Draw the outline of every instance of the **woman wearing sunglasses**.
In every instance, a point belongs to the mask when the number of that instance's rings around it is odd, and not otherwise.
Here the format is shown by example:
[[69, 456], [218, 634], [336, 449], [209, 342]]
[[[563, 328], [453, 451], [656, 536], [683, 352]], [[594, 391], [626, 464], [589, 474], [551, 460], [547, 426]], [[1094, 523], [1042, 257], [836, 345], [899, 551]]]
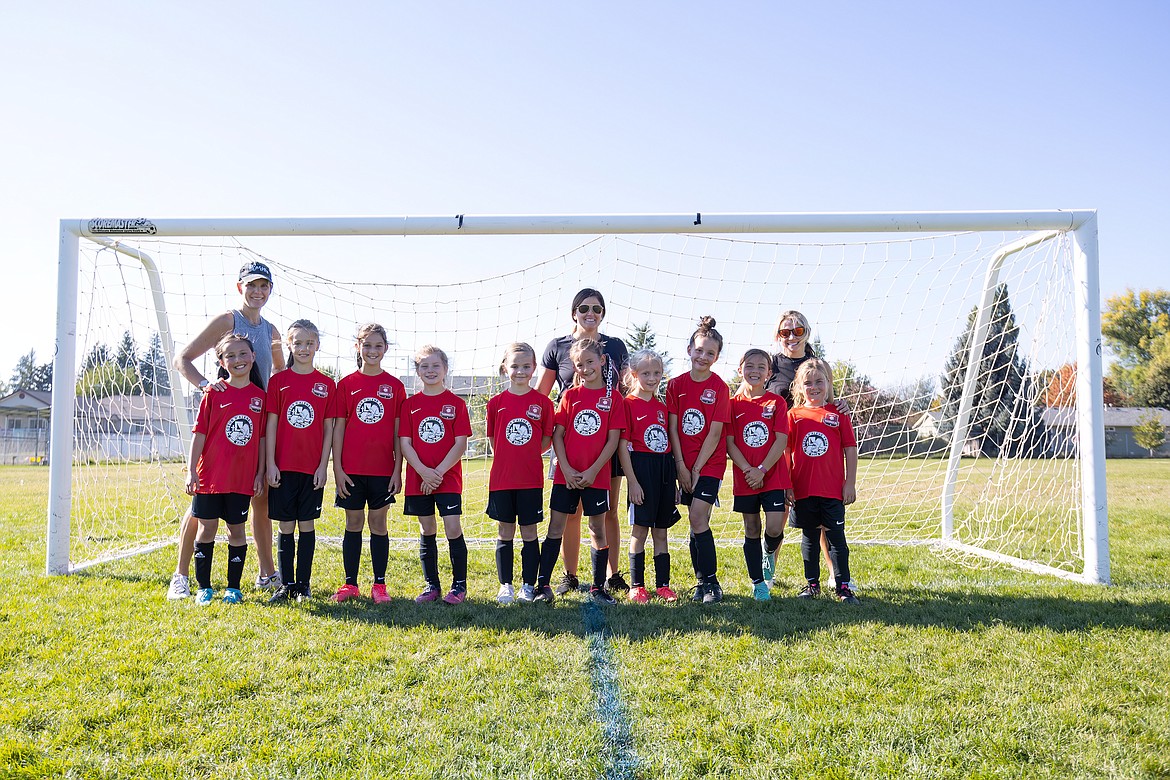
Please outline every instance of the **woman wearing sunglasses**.
[[[606, 311], [603, 293], [591, 288], [584, 288], [574, 296], [570, 312], [574, 327], [569, 334], [549, 341], [541, 361], [542, 372], [537, 387], [540, 394], [548, 395], [555, 382], [560, 393], [572, 384], [575, 372], [570, 350], [574, 342], [582, 338], [589, 338], [601, 343], [605, 357], [605, 380], [614, 392], [624, 396], [625, 390], [620, 383], [629, 359], [627, 347], [620, 338], [604, 335], [599, 330]], [[610, 591], [629, 589], [619, 569], [621, 550], [618, 514], [620, 483], [622, 471], [615, 454], [611, 475], [609, 508], [604, 520], [609, 552], [607, 586]], [[580, 548], [580, 511], [568, 518], [564, 534], [562, 551], [565, 573], [555, 587], [557, 596], [579, 588], [577, 573]]]

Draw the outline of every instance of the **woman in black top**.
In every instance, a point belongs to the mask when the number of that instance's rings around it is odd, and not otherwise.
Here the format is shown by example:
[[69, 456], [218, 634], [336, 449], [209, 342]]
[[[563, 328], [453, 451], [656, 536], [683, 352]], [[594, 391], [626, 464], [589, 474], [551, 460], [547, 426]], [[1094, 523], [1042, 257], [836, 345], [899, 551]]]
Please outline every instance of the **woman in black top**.
[[[606, 357], [606, 375], [615, 392], [625, 395], [620, 380], [628, 362], [628, 350], [620, 338], [601, 334], [599, 329], [605, 314], [605, 302], [602, 293], [592, 288], [584, 288], [574, 296], [570, 312], [574, 325], [570, 334], [553, 339], [546, 347], [541, 362], [542, 373], [536, 389], [547, 396], [555, 383], [559, 392], [571, 385], [575, 373], [569, 351], [574, 341], [580, 338], [588, 337], [601, 343]], [[610, 590], [629, 590], [619, 568], [621, 551], [618, 507], [622, 472], [615, 456], [611, 471], [609, 510], [605, 518], [605, 529], [608, 542], [608, 586]], [[580, 548], [580, 510], [568, 518], [562, 544], [563, 561], [566, 571], [554, 589], [558, 596], [577, 589], [579, 585], [577, 574]]]

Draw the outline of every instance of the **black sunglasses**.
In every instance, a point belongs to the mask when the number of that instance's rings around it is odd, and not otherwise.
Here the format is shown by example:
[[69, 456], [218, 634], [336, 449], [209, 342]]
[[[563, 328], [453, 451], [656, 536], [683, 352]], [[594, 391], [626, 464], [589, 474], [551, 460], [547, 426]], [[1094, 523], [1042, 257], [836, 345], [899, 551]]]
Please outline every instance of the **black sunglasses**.
[[579, 304], [576, 309], [577, 313], [582, 314], [586, 314], [591, 311], [595, 314], [603, 314], [605, 308], [600, 305], [596, 304], [591, 305], [587, 304]]

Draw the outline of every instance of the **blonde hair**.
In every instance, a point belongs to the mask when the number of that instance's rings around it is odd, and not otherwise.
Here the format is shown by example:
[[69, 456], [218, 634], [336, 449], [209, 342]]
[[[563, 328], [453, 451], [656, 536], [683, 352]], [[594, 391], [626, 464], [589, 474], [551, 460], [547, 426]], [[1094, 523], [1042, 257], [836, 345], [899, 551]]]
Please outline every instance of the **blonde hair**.
[[629, 387], [634, 387], [637, 381], [637, 373], [641, 364], [647, 361], [652, 361], [657, 362], [660, 368], [665, 372], [665, 364], [660, 354], [650, 349], [644, 348], [638, 350], [631, 355], [624, 372], [625, 376], [625, 384]]
[[831, 367], [827, 362], [819, 358], [811, 357], [800, 364], [796, 371], [791, 387], [794, 405], [803, 405], [807, 400], [803, 390], [803, 382], [805, 377], [814, 371], [820, 372], [825, 378], [827, 385], [825, 401], [827, 403], [834, 401], [833, 384], [833, 375]]
[[691, 336], [688, 345], [688, 349], [694, 346], [696, 338], [701, 337], [713, 339], [718, 344], [718, 352], [721, 352], [724, 344], [723, 338], [719, 332], [715, 330], [716, 320], [712, 317], [708, 315], [700, 318], [698, 326]]
[[531, 356], [535, 370], [537, 360], [535, 351], [532, 346], [525, 342], [513, 342], [506, 347], [499, 368], [499, 373], [501, 377], [507, 376], [506, 365], [511, 355], [519, 353], [525, 353]]
[[[387, 346], [389, 346], [389, 338], [386, 329], [379, 324], [372, 322], [367, 322], [358, 327], [355, 338], [355, 346], [372, 335], [380, 335], [383, 339]], [[360, 369], [363, 364], [361, 356], [360, 347], [357, 347], [357, 365]]]
[[807, 318], [801, 312], [794, 310], [788, 310], [781, 313], [778, 319], [774, 332], [774, 338], [778, 338], [778, 332], [786, 319], [791, 319], [796, 321], [800, 327], [805, 328], [805, 333], [804, 338], [806, 342], [811, 341], [811, 326]]
[[414, 356], [413, 361], [416, 372], [424, 358], [434, 355], [438, 355], [445, 369], [449, 370], [449, 360], [447, 354], [440, 348], [430, 344], [426, 344], [417, 351]]

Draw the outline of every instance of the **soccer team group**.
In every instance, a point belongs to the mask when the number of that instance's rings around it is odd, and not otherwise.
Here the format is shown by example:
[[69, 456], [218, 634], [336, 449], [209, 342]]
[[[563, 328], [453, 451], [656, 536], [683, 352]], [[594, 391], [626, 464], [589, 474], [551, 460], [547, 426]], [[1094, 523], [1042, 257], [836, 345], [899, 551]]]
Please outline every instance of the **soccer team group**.
[[[634, 603], [675, 602], [667, 532], [687, 509], [689, 554], [697, 579], [693, 600], [708, 604], [723, 600], [710, 518], [730, 458], [735, 511], [744, 517], [743, 553], [755, 600], [770, 600], [776, 561], [786, 526], [799, 529], [806, 584], [797, 597], [819, 597], [821, 553], [831, 569], [831, 590], [842, 603], [858, 603], [850, 583], [844, 507], [856, 499], [857, 446], [847, 409], [833, 400], [831, 369], [809, 349], [810, 325], [800, 312], [785, 311], [776, 326], [777, 354], [750, 348], [739, 361], [740, 387], [735, 396], [712, 369], [724, 345], [713, 318], [703, 317], [686, 346], [691, 369], [669, 380], [661, 401], [664, 361], [650, 349], [629, 354], [622, 340], [599, 333], [606, 306], [601, 292], [583, 288], [571, 302], [572, 332], [550, 342], [539, 362], [532, 346], [518, 341], [505, 347], [499, 369], [508, 386], [487, 403], [486, 430], [493, 452], [486, 514], [498, 523], [496, 554], [500, 603], [545, 601], [577, 589], [582, 516], [588, 521], [592, 578], [584, 590], [598, 604], [613, 605], [618, 594]], [[296, 320], [283, 335], [260, 315], [274, 287], [268, 266], [250, 261], [239, 272], [240, 307], [215, 318], [175, 360], [182, 375], [204, 391], [194, 429], [186, 489], [193, 499], [180, 535], [179, 561], [167, 595], [174, 600], [190, 597], [189, 570], [193, 560], [199, 606], [216, 600], [211, 568], [221, 519], [227, 528], [227, 587], [221, 601], [238, 604], [247, 546], [245, 523], [251, 510], [260, 573], [256, 585], [273, 591], [270, 601], [307, 600], [325, 486], [332, 462], [337, 506], [346, 513], [342, 550], [345, 581], [331, 597], [338, 603], [363, 596], [359, 582], [365, 529], [374, 578], [368, 596], [376, 603], [387, 603], [388, 509], [402, 495], [402, 514], [417, 517], [424, 588], [414, 601], [459, 604], [467, 598], [467, 548], [462, 529], [462, 460], [472, 429], [467, 404], [446, 386], [449, 357], [435, 345], [422, 346], [413, 359], [422, 390], [409, 396], [400, 380], [380, 367], [390, 339], [381, 324], [360, 325], [355, 341], [358, 369], [337, 382], [313, 367], [321, 336], [312, 321]], [[622, 478], [627, 482], [629, 583], [620, 570], [618, 505]], [[440, 520], [448, 546], [452, 585], [443, 593], [437, 539]], [[215, 381], [203, 377], [192, 362], [213, 346], [218, 364]], [[521, 585], [514, 587], [514, 541], [520, 529]], [[646, 581], [646, 539], [653, 542], [654, 587]], [[277, 560], [271, 551], [272, 521], [278, 524]], [[562, 558], [564, 571], [554, 589], [553, 570]], [[543, 540], [538, 537], [547, 506], [549, 517]], [[548, 397], [555, 383], [561, 387], [557, 404]], [[543, 486], [547, 476], [553, 482], [547, 505]], [[546, 476], [544, 453], [554, 453]]]

